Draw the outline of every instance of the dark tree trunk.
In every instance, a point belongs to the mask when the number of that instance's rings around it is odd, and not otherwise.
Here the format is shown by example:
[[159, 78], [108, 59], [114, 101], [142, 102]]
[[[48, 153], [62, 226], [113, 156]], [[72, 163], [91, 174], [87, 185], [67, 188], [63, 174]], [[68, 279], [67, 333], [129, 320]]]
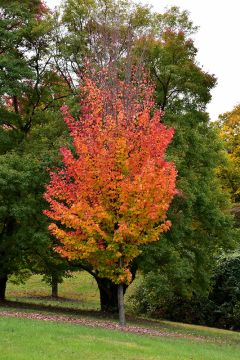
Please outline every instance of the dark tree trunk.
[[58, 283], [57, 279], [53, 276], [52, 277], [52, 298], [58, 298]]
[[123, 284], [119, 284], [118, 287], [118, 299], [119, 317], [119, 322], [120, 326], [125, 326], [126, 324], [125, 312], [124, 303], [124, 286]]
[[110, 280], [106, 278], [101, 278], [95, 277], [97, 282], [100, 294], [100, 297], [101, 311], [115, 313], [119, 312], [118, 311], [118, 285], [115, 284]]
[[7, 280], [7, 275], [0, 275], [0, 301], [4, 301], [5, 299], [6, 288]]
[[[97, 283], [99, 289], [100, 295], [100, 299], [101, 311], [105, 312], [114, 313], [118, 313], [118, 285], [114, 283], [110, 280], [106, 278], [101, 278], [94, 274], [93, 271], [86, 266], [81, 266], [81, 268], [89, 272], [95, 279]], [[130, 269], [132, 274], [132, 279], [134, 279], [136, 274], [137, 268], [137, 264], [133, 263]], [[124, 295], [126, 291], [128, 286], [124, 284], [123, 287], [123, 293]]]

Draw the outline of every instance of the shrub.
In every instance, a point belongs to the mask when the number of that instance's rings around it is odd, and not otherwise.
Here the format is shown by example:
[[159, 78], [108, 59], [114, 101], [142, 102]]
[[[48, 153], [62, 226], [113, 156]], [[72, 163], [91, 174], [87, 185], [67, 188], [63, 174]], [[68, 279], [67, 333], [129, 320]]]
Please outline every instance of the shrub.
[[169, 280], [167, 273], [151, 272], [140, 279], [135, 287], [135, 291], [130, 300], [136, 313], [147, 313], [152, 316], [177, 321], [211, 326], [215, 326], [223, 328], [240, 329], [240, 253], [239, 252], [223, 257], [219, 260], [212, 277], [212, 285], [208, 294], [204, 295], [183, 291], [179, 292], [177, 287], [174, 282]]

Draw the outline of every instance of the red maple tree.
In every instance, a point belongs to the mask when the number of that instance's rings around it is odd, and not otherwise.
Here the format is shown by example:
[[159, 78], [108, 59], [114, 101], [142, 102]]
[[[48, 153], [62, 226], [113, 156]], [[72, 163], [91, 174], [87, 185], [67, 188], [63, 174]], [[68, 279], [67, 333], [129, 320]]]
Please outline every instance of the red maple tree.
[[[121, 308], [122, 284], [131, 282], [130, 262], [140, 253], [140, 245], [159, 240], [160, 234], [169, 230], [171, 224], [166, 214], [172, 199], [176, 192], [175, 184], [176, 172], [173, 163], [164, 160], [165, 151], [174, 133], [173, 129], [165, 127], [160, 121], [160, 111], [155, 109], [152, 95], [153, 89], [144, 79], [138, 83], [133, 81], [128, 83], [118, 80], [112, 88], [98, 84], [86, 75], [82, 89], [83, 99], [80, 105], [81, 115], [79, 119], [73, 118], [67, 107], [62, 108], [63, 114], [73, 140], [74, 152], [67, 148], [61, 148], [63, 166], [50, 172], [51, 179], [46, 188], [45, 198], [50, 205], [50, 210], [46, 210], [45, 214], [54, 221], [49, 228], [52, 234], [62, 243], [56, 250], [69, 259], [84, 259], [98, 272], [99, 276], [106, 277], [119, 285], [120, 302], [119, 309]], [[126, 320], [122, 319], [122, 325]]]

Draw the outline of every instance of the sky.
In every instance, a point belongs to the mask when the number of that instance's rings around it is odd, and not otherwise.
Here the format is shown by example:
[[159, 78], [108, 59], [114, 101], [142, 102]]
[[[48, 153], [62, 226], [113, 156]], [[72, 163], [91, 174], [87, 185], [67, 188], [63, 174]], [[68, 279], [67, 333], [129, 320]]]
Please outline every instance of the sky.
[[[211, 120], [217, 120], [219, 114], [232, 110], [234, 106], [240, 103], [240, 25], [239, 21], [240, 13], [240, 0], [200, 0], [141, 0], [142, 4], [152, 5], [153, 9], [161, 12], [166, 8], [174, 5], [178, 6], [183, 10], [188, 10], [193, 23], [199, 27], [198, 33], [194, 37], [194, 43], [198, 50], [197, 62], [203, 67], [203, 70], [215, 75], [218, 80], [217, 86], [212, 91], [212, 100], [207, 109], [210, 115]], [[60, 4], [60, 0], [45, 0], [49, 7], [53, 7]]]

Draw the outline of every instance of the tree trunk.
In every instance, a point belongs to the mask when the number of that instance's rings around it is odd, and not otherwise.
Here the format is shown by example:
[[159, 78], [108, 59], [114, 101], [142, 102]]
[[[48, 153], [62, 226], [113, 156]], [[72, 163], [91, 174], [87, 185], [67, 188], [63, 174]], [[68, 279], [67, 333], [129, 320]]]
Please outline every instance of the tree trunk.
[[7, 275], [0, 275], [0, 301], [4, 301], [5, 299], [6, 286], [7, 282]]
[[58, 298], [58, 282], [56, 278], [57, 277], [52, 276], [52, 298]]
[[[114, 313], [118, 313], [118, 285], [114, 283], [110, 280], [106, 278], [101, 278], [94, 274], [94, 277], [97, 282], [100, 294], [100, 297], [101, 311], [105, 312]], [[134, 280], [136, 274], [137, 268], [138, 267], [134, 264], [133, 264], [130, 269], [132, 274], [132, 279]], [[123, 293], [124, 295], [129, 285], [123, 284]], [[87, 271], [89, 270], [85, 268], [86, 272]], [[90, 274], [93, 275], [92, 271]]]
[[[100, 278], [97, 274], [93, 272], [91, 267], [80, 265], [81, 268], [86, 271], [95, 278], [96, 281], [99, 289], [100, 295], [100, 299], [101, 311], [111, 313], [118, 313], [118, 285], [114, 283], [110, 280], [106, 278]], [[132, 274], [132, 280], [134, 280], [136, 274], [137, 268], [137, 264], [133, 263], [130, 268], [130, 270]], [[123, 285], [123, 295], [126, 292], [128, 285], [124, 284]]]
[[118, 311], [118, 285], [115, 284], [110, 280], [106, 278], [101, 278], [95, 277], [95, 278], [97, 282], [100, 294], [100, 297], [101, 311], [106, 312], [117, 313]]
[[119, 284], [118, 287], [118, 300], [119, 318], [119, 322], [120, 326], [125, 326], [126, 324], [125, 312], [124, 303], [124, 288], [123, 284]]

